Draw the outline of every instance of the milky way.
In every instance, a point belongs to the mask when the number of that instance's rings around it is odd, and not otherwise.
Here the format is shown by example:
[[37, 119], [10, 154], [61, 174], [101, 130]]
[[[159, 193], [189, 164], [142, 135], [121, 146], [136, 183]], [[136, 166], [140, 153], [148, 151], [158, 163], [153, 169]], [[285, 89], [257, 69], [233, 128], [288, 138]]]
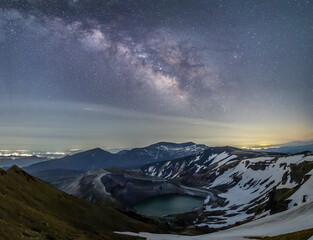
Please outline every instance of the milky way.
[[0, 2], [0, 112], [2, 145], [10, 147], [45, 148], [84, 148], [92, 146], [115, 147], [149, 143], [159, 140], [183, 141], [192, 140], [209, 144], [250, 144], [275, 143], [297, 139], [304, 140], [312, 137], [313, 103], [313, 5], [311, 1], [177, 1], [127, 0], [123, 1], [79, 0], [6, 0]]

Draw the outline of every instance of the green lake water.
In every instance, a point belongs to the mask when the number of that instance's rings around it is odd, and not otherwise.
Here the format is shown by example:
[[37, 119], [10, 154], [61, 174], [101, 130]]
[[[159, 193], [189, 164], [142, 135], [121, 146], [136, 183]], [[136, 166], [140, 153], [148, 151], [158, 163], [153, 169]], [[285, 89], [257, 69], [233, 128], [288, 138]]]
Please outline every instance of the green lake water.
[[150, 198], [139, 203], [134, 206], [134, 209], [142, 214], [149, 216], [161, 216], [175, 214], [184, 213], [193, 210], [193, 209], [201, 207], [203, 204], [204, 199], [197, 197], [190, 196], [186, 195], [170, 194], [172, 195], [163, 195]]

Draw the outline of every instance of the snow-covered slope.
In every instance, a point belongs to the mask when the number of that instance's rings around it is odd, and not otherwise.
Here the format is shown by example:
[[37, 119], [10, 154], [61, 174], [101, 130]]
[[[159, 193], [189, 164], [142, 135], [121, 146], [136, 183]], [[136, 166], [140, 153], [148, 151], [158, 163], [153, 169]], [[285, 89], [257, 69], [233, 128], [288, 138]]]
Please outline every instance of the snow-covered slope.
[[[283, 194], [288, 193], [289, 189], [296, 191], [296, 196], [292, 197], [298, 205], [302, 200], [303, 196], [307, 194], [308, 188], [304, 188], [303, 184], [305, 180], [305, 175], [296, 180], [293, 176], [300, 173], [292, 169], [300, 165], [301, 163], [313, 161], [313, 156], [298, 155], [285, 157], [275, 158], [262, 158], [242, 160], [234, 167], [230, 168], [221, 174], [217, 173], [217, 177], [213, 182], [205, 184], [203, 187], [208, 190], [218, 189], [224, 191], [217, 194], [218, 197], [226, 200], [219, 206], [215, 206], [214, 200], [207, 199], [204, 213], [214, 211], [219, 210], [225, 212], [218, 222], [208, 220], [205, 224], [202, 219], [200, 225], [202, 226], [206, 224], [210, 227], [222, 227], [231, 225], [239, 222], [266, 215], [285, 209], [276, 209], [274, 195], [279, 195], [278, 190]], [[300, 190], [295, 190], [300, 186]], [[289, 204], [289, 208], [294, 205]], [[283, 205], [284, 198], [281, 202]], [[303, 187], [304, 191], [300, 191]]]
[[[184, 178], [184, 176], [205, 173], [209, 170], [209, 166], [214, 166], [219, 167], [228, 162], [231, 162], [240, 159], [251, 157], [264, 156], [269, 154], [262, 153], [230, 147], [213, 147], [192, 155], [185, 157], [180, 158], [170, 161], [161, 161], [156, 163], [148, 164], [141, 168], [141, 170], [144, 174], [161, 177], [168, 179]], [[270, 154], [270, 155], [275, 156], [275, 154]]]
[[210, 194], [208, 195], [203, 208], [203, 212], [194, 220], [194, 225], [198, 227], [205, 227], [218, 229], [236, 225], [262, 217], [289, 209], [295, 206], [312, 201], [312, 196], [313, 192], [312, 185], [313, 179], [311, 169], [313, 169], [313, 156], [307, 154], [285, 155], [279, 155], [247, 156], [245, 152], [235, 151], [231, 149], [224, 149], [224, 151], [214, 152], [205, 151], [200, 154], [191, 157], [169, 162], [162, 162], [146, 166], [141, 169], [143, 173], [177, 181], [185, 185], [207, 190]]

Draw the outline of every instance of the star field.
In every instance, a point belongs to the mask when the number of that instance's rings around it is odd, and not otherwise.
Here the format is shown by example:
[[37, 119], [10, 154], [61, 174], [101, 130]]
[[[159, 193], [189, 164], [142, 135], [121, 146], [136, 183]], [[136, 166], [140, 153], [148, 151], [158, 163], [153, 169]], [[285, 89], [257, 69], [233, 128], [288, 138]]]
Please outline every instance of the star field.
[[290, 1], [241, 1], [127, 0], [123, 1], [115, 0], [4, 0], [0, 4], [0, 124], [1, 144], [8, 148], [22, 147], [59, 150], [97, 146], [110, 148], [134, 146], [161, 140], [180, 141], [192, 140], [210, 145], [231, 145], [244, 146], [258, 144], [273, 144], [294, 140], [305, 140], [313, 138], [313, 76], [313, 1]]

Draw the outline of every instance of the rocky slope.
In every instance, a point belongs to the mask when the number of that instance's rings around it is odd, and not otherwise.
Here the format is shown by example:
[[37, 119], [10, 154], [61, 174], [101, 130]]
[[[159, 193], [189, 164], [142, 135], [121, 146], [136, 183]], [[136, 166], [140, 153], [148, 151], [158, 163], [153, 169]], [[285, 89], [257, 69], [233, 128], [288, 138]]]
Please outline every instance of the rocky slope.
[[101, 169], [89, 171], [76, 179], [64, 183], [58, 187], [66, 192], [76, 196], [93, 202], [97, 202], [105, 200], [111, 202], [115, 206], [121, 206], [124, 208], [130, 208], [137, 203], [149, 198], [160, 195], [173, 194], [184, 194], [194, 196], [199, 196], [205, 198], [207, 195], [206, 191], [197, 191], [197, 189], [188, 189], [168, 180], [151, 177], [141, 174], [136, 171], [117, 169]]

